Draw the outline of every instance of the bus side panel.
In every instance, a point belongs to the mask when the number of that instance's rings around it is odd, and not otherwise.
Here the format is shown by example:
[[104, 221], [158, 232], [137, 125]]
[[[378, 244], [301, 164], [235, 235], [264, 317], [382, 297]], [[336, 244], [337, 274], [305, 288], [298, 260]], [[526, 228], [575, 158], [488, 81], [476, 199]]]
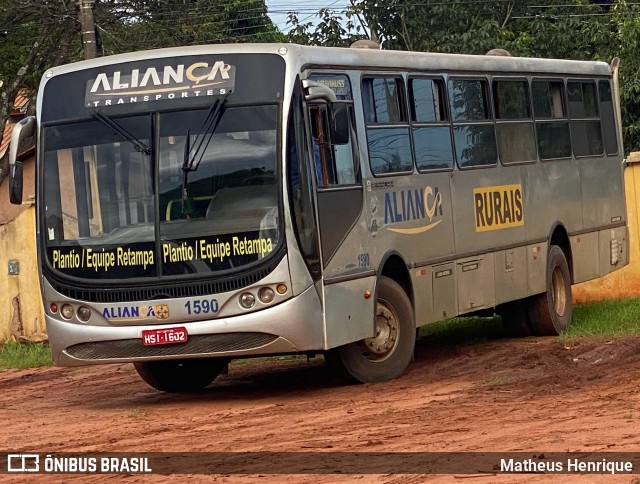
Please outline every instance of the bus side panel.
[[600, 266], [601, 258], [594, 255], [598, 253], [599, 241], [599, 234], [596, 232], [592, 232], [570, 237], [573, 263], [573, 283], [583, 282], [598, 277], [601, 273]]
[[524, 298], [528, 296], [528, 278], [527, 255], [526, 247], [520, 247], [499, 251], [494, 254], [495, 259], [496, 305]]
[[495, 286], [494, 253], [489, 253], [479, 256], [457, 261], [456, 266], [456, 271], [458, 299], [458, 314], [462, 314], [488, 308], [495, 307]]
[[440, 320], [457, 316], [458, 304], [456, 285], [455, 263], [452, 262], [433, 266], [433, 320]]
[[569, 159], [545, 161], [523, 166], [526, 175], [523, 186], [527, 187], [524, 194], [525, 202], [525, 225], [527, 229], [527, 240], [533, 241], [540, 240], [546, 240], [550, 235], [550, 231], [556, 223], [562, 224], [569, 234], [583, 230], [583, 225], [581, 203], [581, 190], [579, 174], [578, 161]]
[[374, 295], [375, 276], [326, 285], [324, 286], [325, 314], [325, 349], [331, 349], [349, 343], [374, 336], [374, 321], [375, 297], [365, 297], [365, 291], [369, 291]]
[[456, 253], [462, 255], [483, 252], [492, 252], [505, 246], [524, 245], [526, 241], [526, 231], [530, 221], [526, 200], [527, 194], [522, 178], [520, 166], [501, 167], [487, 166], [489, 167], [454, 171], [451, 180], [451, 187], [455, 225], [455, 241]]
[[546, 264], [548, 248], [548, 244], [545, 242], [527, 246], [527, 256], [528, 294], [531, 295], [542, 293], [546, 291]]
[[585, 229], [602, 227], [611, 224], [614, 220], [622, 221], [626, 220], [626, 213], [623, 176], [621, 160], [617, 157], [599, 157], [601, 158], [580, 159], [580, 166], [582, 186], [582, 206]]
[[411, 270], [413, 293], [418, 297], [414, 297], [415, 315], [415, 321], [417, 327], [427, 324], [433, 321], [436, 316], [434, 316], [434, 275], [434, 271], [433, 267], [419, 267]]
[[616, 227], [618, 228], [603, 230], [599, 232], [599, 247], [600, 269], [599, 276], [603, 276], [619, 269], [628, 264], [628, 239], [628, 227]]

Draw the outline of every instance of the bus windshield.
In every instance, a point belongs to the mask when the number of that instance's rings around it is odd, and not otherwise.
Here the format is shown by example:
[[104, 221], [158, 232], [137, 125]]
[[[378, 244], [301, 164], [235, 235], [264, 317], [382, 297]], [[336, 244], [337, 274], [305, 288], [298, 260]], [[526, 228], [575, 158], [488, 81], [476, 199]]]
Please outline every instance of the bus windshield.
[[212, 110], [208, 108], [116, 117], [96, 116], [90, 121], [49, 126], [44, 129], [44, 236], [50, 268], [75, 277], [115, 279], [226, 272], [255, 263], [272, 253], [282, 238], [279, 217], [276, 146], [278, 107], [274, 105], [232, 107], [216, 110], [218, 119], [211, 121]]

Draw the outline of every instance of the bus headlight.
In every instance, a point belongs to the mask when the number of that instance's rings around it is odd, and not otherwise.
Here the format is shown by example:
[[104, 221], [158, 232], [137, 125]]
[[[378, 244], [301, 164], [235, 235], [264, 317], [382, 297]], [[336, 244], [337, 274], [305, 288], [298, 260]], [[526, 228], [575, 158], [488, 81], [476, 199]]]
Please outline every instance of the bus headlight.
[[84, 306], [79, 307], [77, 313], [79, 319], [83, 322], [87, 322], [89, 319], [91, 315], [91, 310]]
[[61, 315], [66, 319], [70, 319], [72, 318], [74, 314], [74, 310], [72, 306], [68, 304], [63, 304], [61, 308]]
[[239, 299], [240, 303], [241, 306], [246, 309], [251, 309], [255, 304], [255, 296], [252, 294], [247, 292], [242, 294]]
[[264, 287], [259, 290], [258, 295], [259, 298], [261, 302], [266, 304], [271, 303], [274, 299], [275, 296], [275, 292], [269, 287]]

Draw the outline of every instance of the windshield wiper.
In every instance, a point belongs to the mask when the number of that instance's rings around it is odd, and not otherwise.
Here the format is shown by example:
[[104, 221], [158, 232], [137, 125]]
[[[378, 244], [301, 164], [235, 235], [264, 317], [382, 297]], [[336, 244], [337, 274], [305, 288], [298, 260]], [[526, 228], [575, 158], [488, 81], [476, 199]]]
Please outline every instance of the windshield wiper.
[[218, 98], [208, 111], [206, 117], [198, 131], [200, 139], [196, 138], [192, 147], [190, 140], [190, 130], [187, 131], [187, 141], [186, 139], [184, 158], [182, 168], [184, 172], [196, 171], [205, 153], [222, 117], [227, 98], [230, 93], [230, 91], [221, 98]]
[[148, 146], [138, 139], [128, 131], [107, 116], [97, 111], [92, 113], [92, 116], [97, 120], [114, 130], [124, 138], [133, 144], [136, 150], [146, 155], [151, 155], [151, 150]]
[[189, 216], [192, 211], [192, 204], [188, 194], [188, 176], [189, 172], [196, 171], [201, 161], [222, 118], [227, 98], [231, 91], [230, 91], [221, 98], [218, 98], [208, 111], [206, 116], [199, 130], [196, 139], [192, 145], [190, 139], [190, 129], [188, 129], [186, 134], [184, 154], [182, 167], [183, 175], [181, 194], [182, 208], [183, 214]]

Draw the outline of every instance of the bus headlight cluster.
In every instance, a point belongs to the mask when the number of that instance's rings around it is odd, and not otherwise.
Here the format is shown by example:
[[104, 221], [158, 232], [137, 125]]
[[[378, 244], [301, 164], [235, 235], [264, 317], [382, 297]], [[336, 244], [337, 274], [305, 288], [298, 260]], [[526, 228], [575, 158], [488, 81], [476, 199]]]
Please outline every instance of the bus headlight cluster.
[[257, 299], [255, 294], [251, 292], [244, 292], [239, 297], [239, 303], [242, 308], [246, 309], [250, 309], [254, 307], [258, 299], [261, 304], [270, 304], [276, 299], [276, 293], [283, 296], [288, 290], [287, 285], [280, 283], [274, 288], [267, 286], [260, 288], [257, 293]]
[[78, 308], [77, 315], [79, 320], [83, 322], [87, 322], [90, 318], [91, 314], [91, 310], [84, 306], [82, 306]]
[[74, 316], [74, 311], [73, 306], [72, 306], [68, 304], [63, 304], [60, 310], [62, 316], [66, 319], [70, 319]]
[[255, 297], [253, 294], [246, 292], [248, 293], [243, 293], [240, 297], [240, 304], [243, 308], [247, 309], [251, 309], [255, 304]]
[[259, 290], [258, 295], [259, 298], [261, 302], [266, 304], [271, 303], [274, 299], [275, 296], [275, 292], [269, 287], [264, 287]]
[[55, 314], [59, 312], [64, 319], [71, 320], [76, 314], [78, 319], [82, 322], [88, 322], [92, 314], [91, 309], [85, 306], [80, 306], [76, 311], [72, 305], [67, 303], [63, 304], [60, 308], [57, 303], [54, 302], [49, 305], [50, 313]]

